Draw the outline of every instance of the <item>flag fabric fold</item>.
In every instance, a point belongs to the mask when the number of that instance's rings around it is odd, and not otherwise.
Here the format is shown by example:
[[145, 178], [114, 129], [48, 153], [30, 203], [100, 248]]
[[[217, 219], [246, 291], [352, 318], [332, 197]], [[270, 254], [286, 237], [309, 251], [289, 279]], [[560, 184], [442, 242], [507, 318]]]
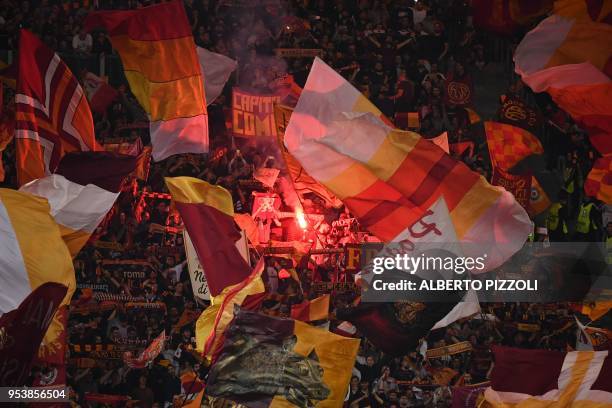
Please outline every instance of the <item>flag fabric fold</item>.
[[68, 288], [60, 283], [47, 282], [37, 288], [25, 298], [18, 308], [0, 316], [0, 337], [1, 341], [0, 366], [0, 387], [13, 387], [30, 386], [26, 382], [30, 374], [30, 368], [42, 339], [46, 332], [57, 309], [67, 293]]
[[310, 300], [306, 300], [299, 304], [293, 305], [291, 308], [291, 318], [297, 320], [308, 322], [319, 320], [327, 319], [329, 314], [330, 296], [328, 293], [317, 298]]
[[50, 214], [50, 208], [47, 200], [27, 193], [5, 189], [0, 190], [0, 313], [6, 313], [17, 308], [29, 294], [46, 282], [60, 283], [69, 288], [63, 303], [68, 303], [76, 287], [74, 270], [69, 252], [61, 236], [59, 228]]
[[208, 153], [208, 120], [202, 74], [191, 29], [182, 2], [176, 0], [135, 10], [121, 11], [101, 11], [90, 13], [84, 21], [86, 31], [101, 26], [108, 31], [113, 47], [119, 53], [131, 91], [149, 116], [153, 160], [159, 161], [176, 154], [187, 153]]
[[241, 235], [234, 222], [234, 211], [231, 193], [221, 187], [212, 185], [202, 180], [190, 177], [165, 178], [167, 186], [171, 193], [173, 202], [182, 218], [204, 271], [210, 292], [212, 296], [217, 296], [227, 287], [237, 284], [245, 280], [251, 274], [251, 269], [236, 247], [235, 242], [240, 239]]
[[488, 147], [492, 163], [497, 167], [503, 170], [508, 170], [525, 158], [534, 154], [542, 154], [544, 151], [540, 141], [530, 132], [518, 127], [509, 124], [487, 121], [484, 124]]
[[210, 370], [206, 388], [206, 395], [239, 401], [248, 406], [279, 407], [302, 406], [328, 408], [343, 406], [359, 344], [359, 340], [340, 336], [295, 320], [271, 317], [240, 309], [235, 315], [231, 325], [227, 331], [221, 354]]
[[607, 351], [579, 351], [566, 353], [557, 351], [524, 349], [496, 346], [492, 348], [495, 358], [495, 365], [491, 375], [491, 386], [487, 388], [484, 394], [487, 402], [484, 406], [497, 408], [520, 407], [594, 407], [601, 408], [612, 407], [612, 384], [609, 380], [612, 373], [612, 358]]
[[237, 61], [234, 60], [224, 55], [212, 52], [202, 47], [197, 47], [197, 53], [204, 81], [205, 96], [207, 105], [211, 105], [222, 92], [224, 87], [233, 71], [237, 69]]
[[108, 107], [115, 99], [119, 95], [118, 91], [108, 84], [105, 80], [88, 71], [83, 80], [85, 90], [91, 109], [96, 112], [100, 113], [104, 113]]
[[84, 152], [80, 153], [70, 153], [63, 158], [58, 167], [55, 174], [33, 181], [21, 187], [20, 191], [27, 192], [47, 199], [50, 205], [51, 214], [59, 226], [64, 240], [69, 249], [72, 256], [76, 256], [114, 204], [119, 195], [122, 184], [127, 176], [136, 168], [137, 158], [105, 152]]
[[339, 207], [343, 204], [336, 197], [307, 173], [300, 164], [288, 151], [284, 143], [285, 134], [285, 130], [289, 122], [293, 109], [287, 106], [281, 105], [274, 105], [275, 121], [277, 125], [277, 140], [279, 149], [281, 152], [288, 175], [296, 192], [301, 196], [307, 193], [312, 193], [318, 196], [334, 207]]
[[53, 173], [63, 155], [69, 152], [80, 151], [101, 150], [95, 139], [93, 121], [89, 105], [83, 91], [76, 78], [57, 54], [44, 45], [36, 36], [26, 30], [20, 30], [19, 72], [15, 102], [16, 115], [15, 132], [17, 151], [17, 163], [18, 177], [20, 185]]
[[584, 183], [585, 194], [591, 197], [595, 197], [607, 204], [612, 204], [612, 156], [606, 156], [596, 160]]
[[612, 35], [612, 26], [610, 18], [612, 8], [609, 2], [596, 2], [573, 0], [559, 0], [554, 3], [554, 12], [525, 36], [517, 48], [514, 56], [515, 70], [521, 76], [523, 81], [536, 92], [548, 92], [557, 105], [571, 115], [576, 122], [588, 131], [591, 142], [603, 156], [612, 154], [612, 127], [610, 118], [612, 87], [610, 80], [612, 73], [612, 43], [608, 40]]
[[[493, 264], [500, 264], [523, 245], [532, 227], [527, 214], [508, 192], [491, 186], [479, 175], [460, 162], [447, 155], [438, 147], [415, 133], [391, 128], [385, 124], [380, 111], [343, 78], [321, 60], [316, 58], [303, 91], [285, 132], [285, 146], [311, 176], [342, 200], [365, 228], [385, 242], [398, 241], [405, 239], [429, 239], [438, 233], [424, 217], [433, 216], [430, 208], [441, 198], [445, 200], [459, 241], [484, 244], [481, 250], [499, 255]], [[416, 228], [427, 224], [431, 228]]]
[[536, 177], [532, 176], [529, 206], [528, 212], [530, 216], [534, 217], [548, 209], [552, 204], [548, 196], [544, 190], [539, 183]]
[[224, 333], [233, 318], [234, 309], [235, 305], [242, 306], [248, 310], [254, 308], [251, 306], [246, 306], [248, 297], [250, 300], [260, 298], [262, 294], [265, 294], [265, 286], [261, 276], [264, 270], [264, 262], [262, 257], [251, 273], [245, 280], [238, 284], [231, 287], [224, 293], [211, 299], [211, 305], [203, 311], [196, 323], [196, 349], [200, 352], [207, 358], [213, 360], [217, 355], [224, 340]]

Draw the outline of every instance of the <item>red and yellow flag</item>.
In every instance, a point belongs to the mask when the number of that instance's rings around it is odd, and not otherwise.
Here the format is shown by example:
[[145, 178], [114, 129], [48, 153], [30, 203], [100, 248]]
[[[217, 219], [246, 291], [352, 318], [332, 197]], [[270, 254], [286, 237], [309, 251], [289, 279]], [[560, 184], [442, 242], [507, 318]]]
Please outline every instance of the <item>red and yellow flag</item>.
[[542, 154], [544, 150], [538, 139], [531, 133], [523, 129], [508, 124], [504, 124], [496, 122], [487, 121], [484, 124], [491, 161], [495, 166], [504, 170], [509, 170], [520, 161], [533, 154]]
[[204, 153], [208, 151], [208, 120], [203, 79], [191, 30], [182, 2], [172, 1], [135, 10], [121, 11], [102, 11], [89, 14], [85, 21], [85, 27], [88, 31], [96, 27], [104, 27], [109, 33], [113, 47], [118, 51], [132, 92], [149, 116], [153, 159], [159, 161], [173, 155], [183, 153]]
[[194, 245], [199, 260], [204, 269], [209, 289], [212, 296], [218, 296], [225, 288], [242, 282], [250, 275], [251, 269], [236, 247], [234, 243], [242, 237], [234, 222], [234, 212], [231, 194], [225, 189], [219, 186], [212, 185], [202, 180], [190, 177], [165, 178], [165, 180], [173, 201], [183, 220], [188, 233]]
[[584, 189], [587, 196], [595, 197], [607, 204], [612, 204], [612, 156], [607, 156], [596, 160], [589, 174], [588, 175], [584, 185]]
[[95, 140], [92, 116], [86, 97], [77, 79], [58, 55], [46, 46], [35, 36], [27, 30], [20, 30], [19, 72], [15, 102], [16, 117], [15, 126], [15, 134], [17, 150], [17, 171], [20, 185], [53, 173], [64, 155], [69, 152], [96, 150], [102, 150]]
[[448, 230], [448, 239], [458, 239], [462, 242], [473, 242], [490, 246], [482, 249], [496, 254], [498, 260], [505, 260], [523, 245], [531, 228], [527, 214], [508, 192], [490, 185], [479, 174], [472, 171], [463, 163], [452, 158], [436, 145], [412, 132], [395, 129], [385, 123], [379, 110], [343, 78], [321, 60], [316, 58], [300, 98], [285, 132], [285, 146], [311, 176], [342, 200], [361, 225], [385, 242], [439, 238], [444, 233], [437, 226], [450, 217], [442, 211], [434, 215], [433, 206], [440, 201], [444, 201], [452, 222], [453, 231]]
[[299, 304], [293, 305], [291, 309], [291, 318], [302, 321], [308, 322], [318, 320], [327, 319], [329, 313], [330, 297], [329, 293], [312, 300], [306, 300]]
[[253, 299], [263, 300], [262, 294], [265, 294], [265, 286], [261, 276], [264, 270], [264, 262], [262, 257], [251, 273], [244, 281], [225, 290], [222, 294], [211, 299], [211, 305], [205, 310], [201, 314], [196, 323], [196, 350], [200, 352], [208, 359], [213, 359], [219, 350], [224, 340], [224, 333], [233, 318], [234, 309], [234, 305], [243, 306], [248, 309], [247, 303]]

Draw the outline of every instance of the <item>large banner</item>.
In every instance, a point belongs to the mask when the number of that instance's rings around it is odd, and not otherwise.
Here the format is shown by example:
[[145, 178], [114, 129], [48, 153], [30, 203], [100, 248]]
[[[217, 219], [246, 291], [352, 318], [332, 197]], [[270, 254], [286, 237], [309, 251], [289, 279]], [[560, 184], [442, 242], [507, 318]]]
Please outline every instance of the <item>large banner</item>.
[[530, 173], [528, 173], [521, 175], [512, 175], [498, 168], [495, 168], [493, 174], [491, 184], [503, 187], [508, 191], [513, 194], [516, 200], [521, 206], [527, 210], [529, 207], [531, 195], [531, 183], [532, 177]]
[[282, 99], [281, 94], [273, 94], [259, 95], [247, 92], [239, 88], [233, 87], [232, 110], [232, 123], [233, 135], [241, 137], [276, 137], [276, 126], [274, 112], [274, 105], [280, 103]]

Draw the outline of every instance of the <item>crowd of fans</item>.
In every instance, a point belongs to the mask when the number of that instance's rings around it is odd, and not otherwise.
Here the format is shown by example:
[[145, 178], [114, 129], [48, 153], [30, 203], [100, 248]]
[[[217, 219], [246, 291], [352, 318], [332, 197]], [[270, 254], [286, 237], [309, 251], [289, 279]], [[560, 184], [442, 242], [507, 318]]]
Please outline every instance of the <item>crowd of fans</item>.
[[[445, 97], [445, 81], [451, 77], [477, 84], [493, 53], [485, 35], [472, 27], [468, 2], [455, 0], [403, 1], [378, 0], [330, 1], [323, 0], [242, 2], [205, 0], [184, 0], [196, 44], [238, 60], [239, 65], [224, 93], [209, 107], [211, 146], [218, 156], [183, 155], [150, 165], [147, 180], [133, 180], [89, 243], [75, 260], [78, 288], [70, 312], [68, 382], [75, 392], [75, 402], [83, 406], [105, 405], [86, 398], [90, 393], [129, 396], [143, 407], [165, 406], [176, 400], [175, 396], [196, 393], [205, 381], [207, 367], [194, 350], [195, 319], [208, 304], [194, 296], [186, 264], [181, 219], [171, 205], [162, 177], [184, 175], [200, 178], [230, 189], [238, 213], [252, 212], [253, 192], [278, 193], [282, 200], [280, 211], [295, 210], [286, 188], [280, 180], [272, 189], [254, 181], [253, 175], [260, 167], [283, 168], [277, 147], [270, 141], [246, 141], [232, 138], [226, 126], [226, 115], [230, 105], [231, 84], [260, 93], [273, 92], [280, 78], [290, 78], [303, 87], [313, 58], [277, 58], [275, 48], [322, 49], [321, 57], [375, 103], [387, 117], [398, 119], [402, 113], [419, 112], [419, 133], [428, 138], [447, 131], [450, 143], [473, 141], [471, 152], [454, 155], [489, 179], [492, 171], [481, 126], [473, 124], [467, 109], [449, 104]], [[492, 366], [490, 346], [496, 344], [564, 350], [575, 342], [575, 330], [566, 328], [574, 312], [565, 304], [489, 304], [477, 318], [455, 323], [424, 338], [419, 349], [406, 351], [404, 356], [394, 359], [363, 340], [350, 386], [346, 407], [450, 407], [451, 386], [486, 382]], [[585, 135], [545, 95], [534, 95], [511, 75], [502, 79], [509, 87], [507, 93], [525, 100], [544, 115], [539, 136], [545, 147], [546, 172], [562, 186], [560, 194], [551, 197], [557, 204], [557, 224], [540, 216], [535, 224], [549, 229], [540, 233], [539, 240], [563, 241], [571, 238], [583, 206], [592, 203], [588, 234], [577, 239], [601, 241], [612, 237], [612, 222], [607, 222], [606, 207], [584, 196], [582, 184], [596, 156]], [[118, 63], [108, 38], [104, 32], [86, 33], [81, 21], [92, 9], [131, 9], [151, 5], [153, 1], [87, 0], [68, 2], [3, 0], [0, 10], [0, 48], [16, 51], [18, 28], [28, 28], [62, 56], [78, 75], [87, 70], [99, 73], [100, 55]], [[319, 255], [299, 264], [285, 258], [267, 255], [266, 279], [270, 297], [262, 303], [263, 313], [288, 317], [291, 304], [316, 297], [315, 282], [352, 282], [352, 276], [342, 270], [342, 254]], [[105, 113], [94, 114], [97, 139], [102, 143], [148, 141], [146, 117], [123, 78], [109, 66], [110, 82], [120, 94]], [[354, 224], [349, 228], [336, 227], [334, 221], [351, 218], [349, 213], [313, 196], [304, 203], [304, 212], [323, 216], [298, 240], [313, 241], [318, 248], [339, 248], [347, 242], [360, 242], [365, 234]], [[131, 368], [122, 360], [124, 351], [139, 352], [164, 330], [168, 338], [162, 354], [148, 368]], [[465, 341], [471, 342], [471, 351], [430, 359], [424, 358], [425, 347], [436, 348]], [[9, 145], [3, 156], [6, 186], [16, 186], [14, 147]], [[350, 304], [358, 295], [357, 290], [334, 295], [331, 311], [332, 328], [340, 323], [333, 318], [336, 308]], [[288, 229], [296, 229], [294, 218], [272, 230], [272, 240], [287, 241]], [[85, 345], [115, 345], [115, 354], [93, 356]], [[11, 111], [13, 91], [5, 87], [4, 114]], [[517, 323], [538, 324], [539, 330], [519, 331]], [[512, 38], [496, 40], [509, 51], [515, 44]], [[250, 251], [254, 262], [264, 249], [260, 247]]]

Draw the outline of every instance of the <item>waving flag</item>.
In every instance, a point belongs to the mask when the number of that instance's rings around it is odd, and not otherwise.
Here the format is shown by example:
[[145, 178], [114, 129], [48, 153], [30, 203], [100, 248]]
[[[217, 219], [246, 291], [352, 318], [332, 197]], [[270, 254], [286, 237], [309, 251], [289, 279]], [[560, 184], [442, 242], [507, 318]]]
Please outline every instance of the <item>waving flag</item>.
[[306, 172], [295, 158], [288, 152], [284, 142], [285, 130], [289, 122], [293, 109], [287, 106], [278, 104], [274, 106], [275, 121], [277, 126], [277, 136], [276, 140], [284, 162], [289, 177], [296, 192], [302, 197], [307, 193], [313, 193], [324, 200], [335, 208], [341, 207], [342, 203], [335, 197], [328, 190], [306, 173]]
[[584, 189], [587, 196], [595, 197], [607, 204], [612, 204], [612, 156], [607, 156], [596, 160], [592, 169], [585, 180]]
[[603, 156], [612, 154], [612, 83], [610, 79], [612, 72], [612, 44], [609, 40], [612, 35], [612, 5], [609, 1], [559, 0], [554, 3], [554, 14], [544, 20], [533, 30], [527, 34], [517, 48], [514, 56], [516, 72], [521, 75], [523, 81], [536, 92], [548, 92], [559, 106], [571, 115], [574, 120], [588, 131], [591, 142]]
[[92, 110], [96, 112], [104, 113], [108, 107], [117, 97], [119, 93], [103, 79], [88, 71], [83, 80], [86, 93]]
[[307, 300], [299, 304], [293, 305], [291, 308], [291, 318], [302, 321], [308, 322], [318, 320], [327, 319], [329, 314], [330, 297], [329, 293], [312, 300]]
[[409, 239], [429, 239], [443, 233], [437, 229], [435, 218], [441, 214], [433, 214], [431, 208], [441, 198], [446, 203], [454, 229], [460, 242], [474, 242], [484, 245], [480, 248], [490, 255], [496, 253], [496, 261], [490, 264], [503, 262], [524, 244], [531, 228], [527, 214], [508, 192], [489, 185], [481, 176], [448, 155], [437, 146], [415, 133], [391, 128], [382, 121], [380, 111], [338, 74], [321, 60], [316, 58], [303, 91], [285, 133], [285, 144], [290, 152], [310, 175], [342, 200], [365, 228], [382, 240], [388, 242]]
[[540, 141], [531, 133], [521, 128], [507, 124], [488, 121], [484, 124], [491, 161], [497, 167], [503, 170], [509, 170], [520, 161], [533, 154], [542, 154], [544, 151]]
[[17, 151], [17, 171], [20, 185], [53, 173], [63, 155], [69, 152], [80, 151], [101, 150], [95, 140], [94, 130], [91, 112], [83, 91], [76, 78], [61, 59], [29, 31], [20, 30], [19, 72], [15, 102], [16, 115], [15, 132]]
[[262, 294], [265, 294], [265, 286], [261, 276], [264, 270], [265, 265], [262, 257], [249, 276], [242, 282], [229, 288], [226, 292], [212, 299], [209, 307], [204, 310], [198, 319], [196, 325], [196, 349], [209, 359], [214, 359], [217, 355], [223, 343], [225, 331], [233, 318], [234, 309], [236, 305], [241, 306], [248, 310], [252, 308], [248, 306], [250, 300], [259, 299], [263, 300]]
[[205, 94], [207, 105], [212, 104], [217, 97], [222, 93], [224, 87], [230, 76], [237, 66], [237, 62], [224, 55], [212, 52], [204, 48], [197, 47], [197, 53], [204, 80]]
[[51, 213], [61, 230], [62, 236], [68, 247], [72, 256], [75, 257], [112, 207], [119, 195], [122, 184], [127, 176], [137, 167], [137, 157], [118, 155], [107, 152], [83, 152], [81, 153], [71, 153], [63, 157], [55, 174], [31, 182], [21, 187], [20, 191], [24, 191], [48, 199], [51, 209]]
[[47, 282], [40, 286], [24, 299], [17, 309], [4, 314], [0, 318], [0, 386], [5, 387], [26, 386], [31, 366], [36, 356], [36, 352], [56, 310], [68, 291], [65, 285]]
[[124, 363], [129, 367], [133, 369], [143, 369], [155, 359], [160, 353], [164, 348], [165, 340], [166, 342], [165, 330], [156, 337], [138, 357], [133, 357], [131, 352], [129, 351], [124, 354], [123, 359]]
[[486, 407], [502, 408], [519, 406], [530, 407], [588, 407], [607, 408], [612, 407], [612, 383], [609, 378], [612, 373], [612, 358], [607, 351], [580, 351], [564, 353], [558, 351], [521, 349], [497, 346], [493, 348], [495, 364], [491, 377], [491, 386], [485, 391]]
[[329, 408], [342, 406], [346, 394], [359, 344], [359, 339], [346, 338], [295, 320], [270, 317], [241, 309], [235, 316], [226, 334], [226, 338], [219, 357], [210, 370], [206, 388], [206, 395], [238, 401], [248, 406], [269, 407], [288, 407], [292, 406]]
[[530, 216], [534, 217], [539, 214], [545, 211], [552, 203], [548, 197], [548, 196], [537, 180], [534, 176], [532, 176], [531, 185], [530, 200], [528, 212]]
[[51, 216], [47, 200], [30, 194], [6, 189], [0, 189], [0, 259], [0, 313], [5, 313], [17, 308], [22, 301], [34, 290], [46, 282], [57, 282], [69, 287], [65, 300], [69, 300], [76, 287], [74, 270], [68, 249], [62, 239], [59, 228]]
[[90, 13], [84, 22], [87, 30], [97, 27], [104, 27], [109, 33], [113, 47], [117, 50], [121, 58], [130, 89], [149, 116], [153, 160], [159, 161], [176, 154], [185, 153], [208, 153], [208, 120], [202, 74], [190, 26], [182, 2], [176, 0], [171, 2], [154, 5], [136, 10], [120, 11], [103, 11]]
[[218, 296], [226, 287], [243, 282], [251, 274], [251, 268], [241, 255], [234, 243], [242, 237], [234, 222], [234, 211], [231, 193], [221, 187], [212, 185], [199, 179], [188, 177], [165, 178], [173, 201], [183, 220], [204, 271], [210, 292], [212, 296]]

